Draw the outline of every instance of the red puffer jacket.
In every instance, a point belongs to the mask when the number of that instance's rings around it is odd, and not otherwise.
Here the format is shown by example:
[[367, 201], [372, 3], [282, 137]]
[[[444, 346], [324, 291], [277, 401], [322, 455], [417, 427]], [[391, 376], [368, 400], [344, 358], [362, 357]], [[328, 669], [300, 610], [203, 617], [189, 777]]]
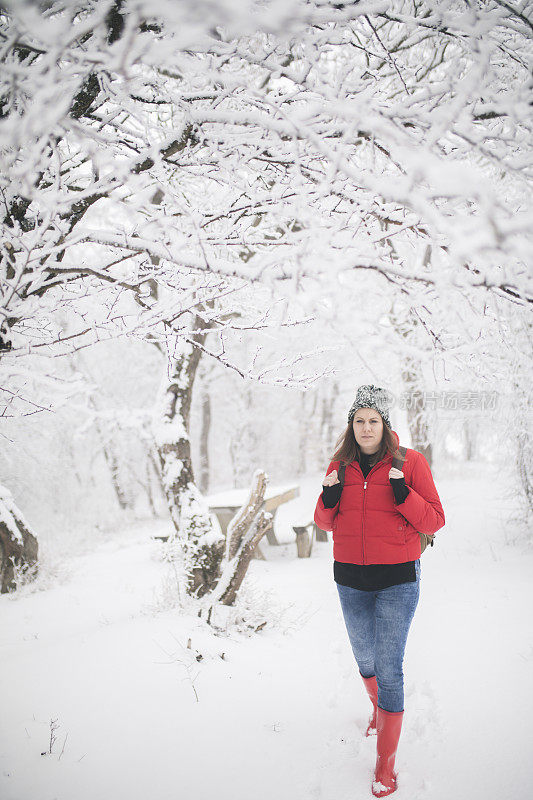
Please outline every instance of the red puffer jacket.
[[[402, 504], [395, 505], [393, 492], [388, 475], [393, 462], [390, 453], [371, 469], [365, 479], [358, 461], [348, 464], [345, 473], [345, 482], [340, 501], [333, 509], [325, 508], [320, 494], [313, 519], [321, 530], [333, 531], [333, 555], [335, 560], [346, 563], [363, 564], [381, 564], [400, 563], [417, 559], [422, 554], [419, 533], [433, 534], [445, 525], [445, 517], [427, 460], [420, 452], [408, 448], [402, 470], [410, 493]], [[340, 460], [330, 462], [327, 473], [339, 468]], [[399, 436], [393, 431], [397, 444]]]

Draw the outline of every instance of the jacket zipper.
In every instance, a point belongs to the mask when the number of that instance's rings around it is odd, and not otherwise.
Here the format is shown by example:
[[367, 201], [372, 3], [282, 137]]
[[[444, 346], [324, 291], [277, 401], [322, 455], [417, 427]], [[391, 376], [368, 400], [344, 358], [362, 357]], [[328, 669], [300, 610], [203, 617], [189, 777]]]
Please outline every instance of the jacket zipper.
[[362, 529], [362, 555], [363, 565], [365, 564], [365, 560], [364, 539], [364, 525], [365, 511], [366, 491], [367, 481], [368, 480], [364, 479], [364, 485], [363, 506]]
[[[366, 493], [366, 489], [369, 477], [373, 470], [382, 464], [382, 462], [378, 462], [378, 464], [374, 465], [368, 473], [366, 477], [363, 475], [364, 484], [363, 505], [362, 530], [362, 550], [363, 566], [365, 563], [364, 537], [364, 527], [365, 511]], [[359, 468], [362, 472], [360, 465], [358, 464]]]

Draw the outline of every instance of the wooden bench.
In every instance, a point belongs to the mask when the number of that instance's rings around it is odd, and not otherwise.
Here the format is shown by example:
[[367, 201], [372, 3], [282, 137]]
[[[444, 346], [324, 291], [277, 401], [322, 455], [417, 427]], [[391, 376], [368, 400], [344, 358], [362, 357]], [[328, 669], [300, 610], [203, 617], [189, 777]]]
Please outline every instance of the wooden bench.
[[[248, 498], [249, 490], [245, 489], [230, 489], [207, 497], [210, 511], [215, 514], [219, 522], [222, 531], [225, 536], [229, 523]], [[262, 508], [273, 514], [272, 524], [266, 534], [267, 541], [271, 545], [276, 546], [280, 544], [277, 539], [274, 530], [274, 519], [278, 508], [283, 504], [299, 496], [299, 487], [296, 483], [284, 486], [273, 486], [266, 489]], [[261, 559], [266, 559], [259, 545], [255, 548], [254, 557]]]
[[296, 536], [297, 554], [298, 558], [306, 558], [310, 557], [314, 540], [326, 542], [328, 541], [327, 533], [319, 528], [313, 520], [304, 525], [292, 526]]
[[[246, 501], [248, 496], [248, 489], [231, 489], [207, 497], [210, 512], [216, 516], [222, 532], [226, 537], [228, 525], [238, 511]], [[272, 525], [265, 535], [269, 544], [275, 546], [280, 544], [276, 538], [273, 526], [274, 519], [277, 509], [283, 504], [299, 496], [299, 485], [294, 485], [267, 488], [262, 508], [273, 514]], [[312, 520], [305, 524], [292, 526], [295, 534], [298, 558], [308, 558], [311, 554], [314, 541], [328, 542], [327, 533], [318, 527], [315, 522]], [[265, 557], [259, 545], [255, 548], [254, 557], [265, 560]], [[153, 538], [165, 541], [169, 539], [167, 535], [158, 535]]]

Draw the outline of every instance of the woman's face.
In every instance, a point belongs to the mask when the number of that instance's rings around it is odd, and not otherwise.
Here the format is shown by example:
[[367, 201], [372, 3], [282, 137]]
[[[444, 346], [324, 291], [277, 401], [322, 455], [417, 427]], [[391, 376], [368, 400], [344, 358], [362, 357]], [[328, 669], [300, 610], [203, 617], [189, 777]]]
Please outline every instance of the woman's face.
[[371, 454], [376, 452], [379, 448], [381, 442], [383, 431], [383, 421], [381, 415], [373, 409], [369, 408], [361, 408], [356, 411], [353, 420], [353, 427], [355, 438], [362, 451], [366, 454]]

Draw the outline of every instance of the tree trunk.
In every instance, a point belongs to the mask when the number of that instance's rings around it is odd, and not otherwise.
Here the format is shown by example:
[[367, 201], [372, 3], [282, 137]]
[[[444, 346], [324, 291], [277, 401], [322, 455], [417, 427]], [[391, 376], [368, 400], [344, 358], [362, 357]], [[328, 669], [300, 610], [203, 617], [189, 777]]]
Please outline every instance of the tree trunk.
[[11, 494], [6, 488], [0, 485], [0, 593], [8, 593], [16, 588], [14, 563], [23, 570], [30, 569], [29, 576], [34, 577], [37, 571], [38, 547], [37, 539], [30, 530], [17, 507]]
[[248, 568], [254, 552], [260, 541], [272, 524], [272, 514], [261, 508], [267, 483], [267, 476], [263, 471], [257, 470], [254, 474], [252, 481], [252, 487], [248, 500], [235, 515], [228, 526], [226, 538], [225, 557], [225, 566], [221, 577], [212, 596], [214, 602], [220, 602], [226, 605], [233, 604]]
[[335, 429], [333, 413], [334, 413], [336, 399], [338, 395], [339, 389], [337, 381], [333, 380], [331, 383], [331, 391], [328, 391], [329, 383], [324, 386], [326, 390], [322, 398], [321, 419], [321, 436], [320, 438], [322, 450], [321, 456], [321, 464], [330, 460], [334, 445]]
[[[123, 510], [134, 507], [133, 499], [127, 495], [122, 486], [120, 478], [120, 466], [116, 453], [115, 446], [111, 438], [106, 440], [105, 432], [97, 420], [95, 420], [95, 429], [101, 444], [103, 455], [109, 470], [111, 481], [119, 506]], [[96, 405], [93, 398], [89, 398], [90, 405], [96, 410]]]
[[[412, 354], [416, 349], [424, 351], [424, 333], [421, 323], [410, 305], [407, 310], [400, 306], [397, 311], [394, 303], [388, 317], [396, 332], [407, 344], [411, 345], [411, 352], [402, 357], [402, 377], [407, 397], [406, 407], [408, 423], [411, 436], [412, 447], [424, 455], [431, 467], [433, 454], [430, 439], [428, 408], [424, 403], [426, 390], [421, 359]], [[432, 251], [431, 245], [427, 245], [422, 263], [422, 270], [429, 266]], [[395, 248], [393, 239], [389, 238], [385, 240], [391, 249], [391, 259], [396, 260], [401, 260]], [[383, 222], [383, 229], [388, 230], [389, 226], [388, 222]]]
[[429, 439], [429, 429], [427, 409], [424, 405], [424, 390], [420, 388], [423, 384], [420, 365], [415, 359], [405, 358], [402, 370], [402, 377], [408, 399], [407, 406], [407, 416], [413, 449], [422, 453], [426, 458], [430, 466], [432, 465], [432, 445]]
[[[313, 422], [315, 418], [314, 413], [307, 410], [309, 402], [309, 396], [307, 392], [301, 392], [299, 400], [298, 442], [298, 456], [297, 475], [305, 475], [307, 468], [307, 456], [309, 444], [309, 437], [313, 435]], [[317, 396], [315, 392], [314, 403], [315, 407], [314, 411], [316, 412]]]
[[271, 525], [271, 514], [261, 509], [254, 518], [240, 545], [238, 550], [232, 561], [227, 564], [223, 574], [216, 588], [213, 599], [227, 605], [232, 605], [235, 601], [239, 589], [245, 576], [255, 549], [266, 532]]
[[523, 496], [525, 503], [526, 518], [530, 518], [533, 514], [533, 442], [528, 430], [522, 430], [517, 437], [517, 464]]
[[209, 452], [208, 445], [211, 422], [211, 408], [209, 388], [204, 384], [202, 397], [201, 418], [200, 451], [200, 464], [199, 487], [205, 495], [209, 490]]
[[242, 389], [237, 399], [238, 405], [236, 416], [237, 421], [230, 442], [230, 453], [233, 471], [233, 483], [236, 488], [247, 484], [258, 452], [260, 452], [260, 446], [254, 424], [253, 403], [253, 387], [248, 384]]
[[466, 419], [464, 422], [463, 430], [464, 453], [466, 461], [471, 461], [476, 457], [477, 443], [477, 429], [475, 429], [473, 420]]
[[84, 379], [92, 387], [98, 387], [98, 389], [91, 388], [87, 390], [87, 400], [89, 407], [95, 411], [94, 425], [110, 475], [112, 486], [120, 508], [124, 510], [132, 508], [134, 504], [132, 492], [126, 492], [122, 485], [120, 463], [115, 444], [112, 435], [106, 433], [105, 426], [101, 425], [98, 416], [100, 409], [99, 397], [100, 389], [97, 382], [82, 359], [78, 354], [78, 365], [73, 356], [69, 357], [70, 366], [74, 375], [82, 374]]
[[[521, 487], [520, 504], [523, 509], [522, 519], [531, 531], [530, 521], [533, 516], [533, 437], [531, 431], [531, 409], [533, 405], [533, 393], [531, 381], [528, 377], [529, 373], [527, 363], [522, 362], [525, 369], [516, 369], [510, 388], [512, 395], [512, 400], [507, 409], [508, 430], [510, 436], [516, 436], [516, 466]], [[517, 366], [521, 366], [522, 354], [520, 354]], [[530, 352], [528, 349], [522, 352]]]
[[[190, 409], [194, 380], [200, 357], [200, 350], [184, 340], [178, 338], [171, 349], [167, 365], [167, 374], [160, 388], [156, 404], [153, 424], [154, 434], [160, 462], [163, 486], [175, 532], [171, 539], [178, 539], [184, 555], [187, 578], [187, 592], [200, 597], [214, 588], [218, 580], [225, 541], [214, 529], [205, 499], [195, 485], [192, 465], [189, 432]], [[202, 324], [200, 320], [195, 320], [195, 326]], [[205, 335], [197, 335], [202, 342]]]

